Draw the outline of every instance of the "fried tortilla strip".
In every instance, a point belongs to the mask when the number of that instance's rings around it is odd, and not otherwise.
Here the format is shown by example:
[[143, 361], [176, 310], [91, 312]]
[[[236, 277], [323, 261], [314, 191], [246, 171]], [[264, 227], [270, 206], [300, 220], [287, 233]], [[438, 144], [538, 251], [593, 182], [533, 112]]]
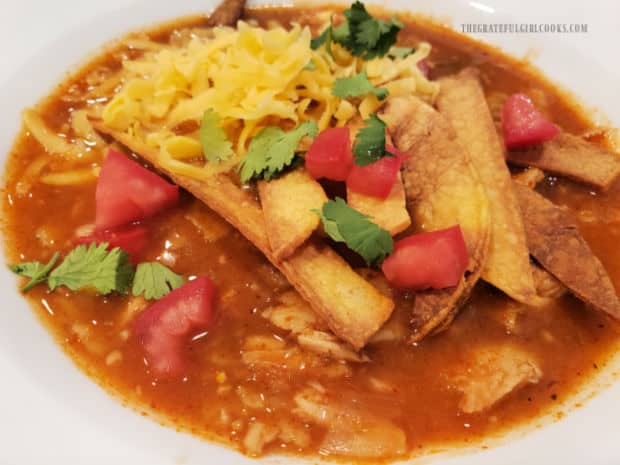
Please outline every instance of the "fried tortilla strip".
[[[257, 201], [251, 194], [234, 183], [227, 175], [221, 174], [207, 181], [198, 181], [185, 176], [161, 170], [177, 184], [190, 192], [235, 227], [267, 257], [285, 276], [337, 336], [351, 344], [358, 351], [390, 316], [394, 307], [393, 301], [382, 294], [373, 286], [356, 273], [348, 264], [328, 246], [311, 240], [299, 248], [293, 256], [279, 263], [275, 260], [267, 236], [263, 213]], [[111, 137], [158, 168], [158, 152], [125, 133], [109, 129], [99, 121], [91, 121], [98, 131]]]
[[267, 234], [275, 260], [280, 261], [289, 256], [310, 237], [319, 224], [320, 217], [311, 210], [320, 210], [328, 199], [321, 185], [308, 174], [305, 169], [301, 168], [290, 171], [279, 178], [271, 181], [258, 181], [258, 188]]
[[394, 304], [392, 300], [382, 294], [373, 286], [354, 272], [342, 258], [329, 246], [318, 241], [311, 240], [281, 264], [280, 268], [297, 290], [308, 302], [321, 308], [337, 309], [330, 312], [319, 313], [327, 322], [331, 330], [337, 335], [358, 349], [364, 346], [370, 336], [377, 332], [389, 318], [393, 310]]
[[387, 198], [382, 199], [360, 193], [347, 189], [347, 204], [358, 211], [371, 217], [376, 224], [385, 229], [393, 236], [407, 229], [411, 225], [411, 220], [406, 207], [406, 196], [401, 174], [399, 174], [396, 182]]
[[235, 26], [237, 22], [242, 16], [246, 1], [244, 0], [223, 0], [209, 17], [207, 21], [207, 26], [211, 27], [220, 26]]
[[520, 166], [531, 166], [590, 185], [606, 190], [620, 174], [620, 157], [613, 153], [597, 145], [572, 134], [561, 133], [553, 139], [533, 147], [509, 151], [507, 157], [510, 163]]
[[523, 216], [529, 249], [534, 258], [581, 300], [616, 319], [620, 319], [620, 304], [613, 285], [601, 262], [593, 253], [579, 232], [576, 224], [568, 213], [530, 188], [515, 183], [515, 189]]
[[414, 332], [410, 339], [415, 342], [437, 329], [443, 329], [451, 322], [480, 276], [488, 248], [490, 233], [490, 219], [486, 194], [465, 150], [458, 142], [453, 129], [439, 113], [418, 98], [412, 96], [390, 100], [382, 114], [397, 149], [412, 154], [403, 164], [403, 177], [409, 210], [413, 223], [418, 229], [428, 231], [437, 230], [460, 224], [469, 252], [469, 261], [464, 279], [454, 288], [417, 293], [410, 320]]
[[468, 147], [472, 162], [488, 194], [492, 228], [490, 248], [482, 275], [483, 279], [495, 286], [517, 301], [530, 305], [543, 305], [537, 296], [531, 271], [523, 224], [508, 168], [505, 162], [503, 145], [498, 135], [481, 86], [476, 71], [470, 67], [456, 75], [441, 79], [440, 84], [441, 89], [437, 102], [440, 113], [447, 119], [454, 129], [461, 146]]

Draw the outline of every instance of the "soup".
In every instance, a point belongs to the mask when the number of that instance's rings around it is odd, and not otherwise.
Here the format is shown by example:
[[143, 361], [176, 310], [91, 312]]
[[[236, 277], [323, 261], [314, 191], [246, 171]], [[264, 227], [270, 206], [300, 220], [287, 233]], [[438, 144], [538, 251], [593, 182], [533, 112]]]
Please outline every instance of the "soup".
[[[228, 2], [211, 18], [182, 19], [158, 30], [131, 34], [69, 78], [34, 109], [24, 112], [24, 124], [9, 157], [4, 205], [7, 255], [16, 272], [32, 282], [23, 290], [36, 313], [78, 365], [107, 389], [172, 425], [254, 456], [279, 453], [373, 461], [415, 456], [427, 450], [475, 443], [535, 419], [564, 403], [614, 355], [620, 307], [614, 289], [620, 281], [620, 195], [615, 178], [620, 171], [605, 130], [593, 127], [581, 110], [543, 78], [515, 60], [439, 26], [405, 14], [370, 16], [359, 2], [347, 10], [319, 7], [246, 9], [238, 26], [239, 2]], [[362, 22], [378, 31], [370, 38], [359, 32]]]

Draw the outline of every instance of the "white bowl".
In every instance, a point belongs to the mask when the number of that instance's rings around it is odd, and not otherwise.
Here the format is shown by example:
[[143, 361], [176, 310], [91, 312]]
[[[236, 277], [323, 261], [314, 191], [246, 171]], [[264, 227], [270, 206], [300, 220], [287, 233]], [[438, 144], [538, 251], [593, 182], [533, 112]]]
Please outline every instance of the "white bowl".
[[[65, 463], [156, 465], [225, 464], [257, 463], [237, 453], [161, 426], [123, 407], [75, 367], [36, 319], [16, 290], [15, 278], [2, 266], [0, 277], [1, 304], [0, 309], [0, 464]], [[208, 11], [215, 5], [215, 0], [187, 0], [183, 2], [116, 0], [95, 3], [76, 0], [22, 0], [3, 5], [0, 19], [0, 87], [2, 97], [0, 159], [2, 165], [18, 128], [20, 111], [43, 96], [75, 65], [97, 51], [105, 42], [131, 30], [183, 15]], [[620, 34], [616, 25], [620, 12], [620, 1], [590, 1], [586, 6], [578, 0], [559, 2], [493, 0], [471, 1], [393, 0], [376, 3], [395, 9], [408, 9], [437, 16], [459, 29], [462, 23], [503, 23], [507, 22], [588, 24], [588, 34], [486, 34], [479, 37], [519, 56], [533, 52], [533, 61], [553, 79], [610, 120], [615, 127], [620, 127], [620, 101], [617, 85], [620, 80], [617, 50]], [[467, 455], [437, 456], [424, 460], [439, 464], [548, 464], [620, 464], [620, 442], [617, 437], [617, 423], [620, 416], [620, 383], [616, 383], [562, 420], [496, 447]], [[292, 457], [281, 460], [271, 457], [263, 460], [267, 463], [294, 463]], [[598, 382], [605, 383], [613, 373], [611, 367]]]

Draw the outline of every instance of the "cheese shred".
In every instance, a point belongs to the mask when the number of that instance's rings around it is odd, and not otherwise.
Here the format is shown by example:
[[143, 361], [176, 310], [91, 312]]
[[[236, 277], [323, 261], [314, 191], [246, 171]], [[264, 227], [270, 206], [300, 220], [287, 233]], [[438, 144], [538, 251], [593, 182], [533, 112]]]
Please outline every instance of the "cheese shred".
[[[353, 76], [365, 68], [372, 83], [385, 86], [395, 96], [414, 90], [423, 98], [432, 101], [438, 93], [438, 84], [428, 81], [417, 67], [417, 63], [429, 55], [430, 45], [422, 42], [413, 54], [403, 59], [380, 58], [367, 62], [355, 57], [337, 44], [333, 44], [330, 52], [324, 47], [314, 51], [310, 46], [311, 34], [309, 28], [294, 24], [289, 31], [279, 26], [268, 29], [255, 27], [240, 21], [236, 29], [225, 27], [214, 28], [208, 35], [195, 35], [187, 42], [150, 47], [142, 40], [138, 45], [144, 52], [140, 58], [123, 61], [121, 90], [104, 106], [101, 116], [105, 125], [117, 131], [122, 131], [159, 151], [161, 164], [172, 171], [199, 179], [206, 179], [216, 173], [229, 171], [238, 165], [252, 137], [267, 125], [293, 126], [307, 120], [315, 120], [321, 130], [331, 126], [342, 126], [358, 115], [365, 118], [383, 104], [373, 94], [351, 101], [346, 101], [332, 95], [332, 86], [336, 78]], [[222, 125], [233, 142], [236, 154], [221, 164], [207, 163], [202, 154], [198, 129], [184, 133], [178, 128], [197, 127], [207, 109], [213, 109], [221, 119]]]

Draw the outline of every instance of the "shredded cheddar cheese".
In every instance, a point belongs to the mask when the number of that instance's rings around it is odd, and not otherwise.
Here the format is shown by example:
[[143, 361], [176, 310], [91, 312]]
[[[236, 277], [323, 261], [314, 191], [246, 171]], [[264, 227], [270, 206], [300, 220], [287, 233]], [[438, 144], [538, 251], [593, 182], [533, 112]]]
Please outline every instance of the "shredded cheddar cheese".
[[[433, 101], [438, 91], [438, 85], [427, 80], [417, 67], [417, 63], [428, 55], [431, 45], [422, 42], [415, 53], [403, 59], [382, 58], [364, 62], [336, 44], [331, 47], [332, 55], [323, 47], [313, 51], [310, 45], [311, 34], [308, 28], [295, 25], [289, 30], [279, 27], [264, 29], [239, 22], [237, 29], [216, 27], [209, 36], [195, 36], [185, 44], [141, 46], [145, 53], [139, 58], [123, 62], [121, 89], [104, 108], [101, 115], [105, 125], [115, 130], [125, 132], [159, 151], [161, 164], [175, 172], [204, 180], [215, 173], [229, 171], [238, 165], [250, 139], [267, 125], [295, 125], [307, 120], [315, 120], [321, 130], [333, 125], [342, 126], [358, 115], [365, 119], [383, 103], [373, 95], [364, 96], [353, 101], [343, 100], [331, 94], [335, 78], [354, 76], [365, 67], [371, 83], [387, 87], [391, 97], [414, 91], [424, 98]], [[221, 117], [222, 126], [234, 143], [236, 154], [220, 164], [208, 163], [203, 157], [197, 129], [184, 132], [177, 128], [198, 125], [207, 109], [212, 109]]]

